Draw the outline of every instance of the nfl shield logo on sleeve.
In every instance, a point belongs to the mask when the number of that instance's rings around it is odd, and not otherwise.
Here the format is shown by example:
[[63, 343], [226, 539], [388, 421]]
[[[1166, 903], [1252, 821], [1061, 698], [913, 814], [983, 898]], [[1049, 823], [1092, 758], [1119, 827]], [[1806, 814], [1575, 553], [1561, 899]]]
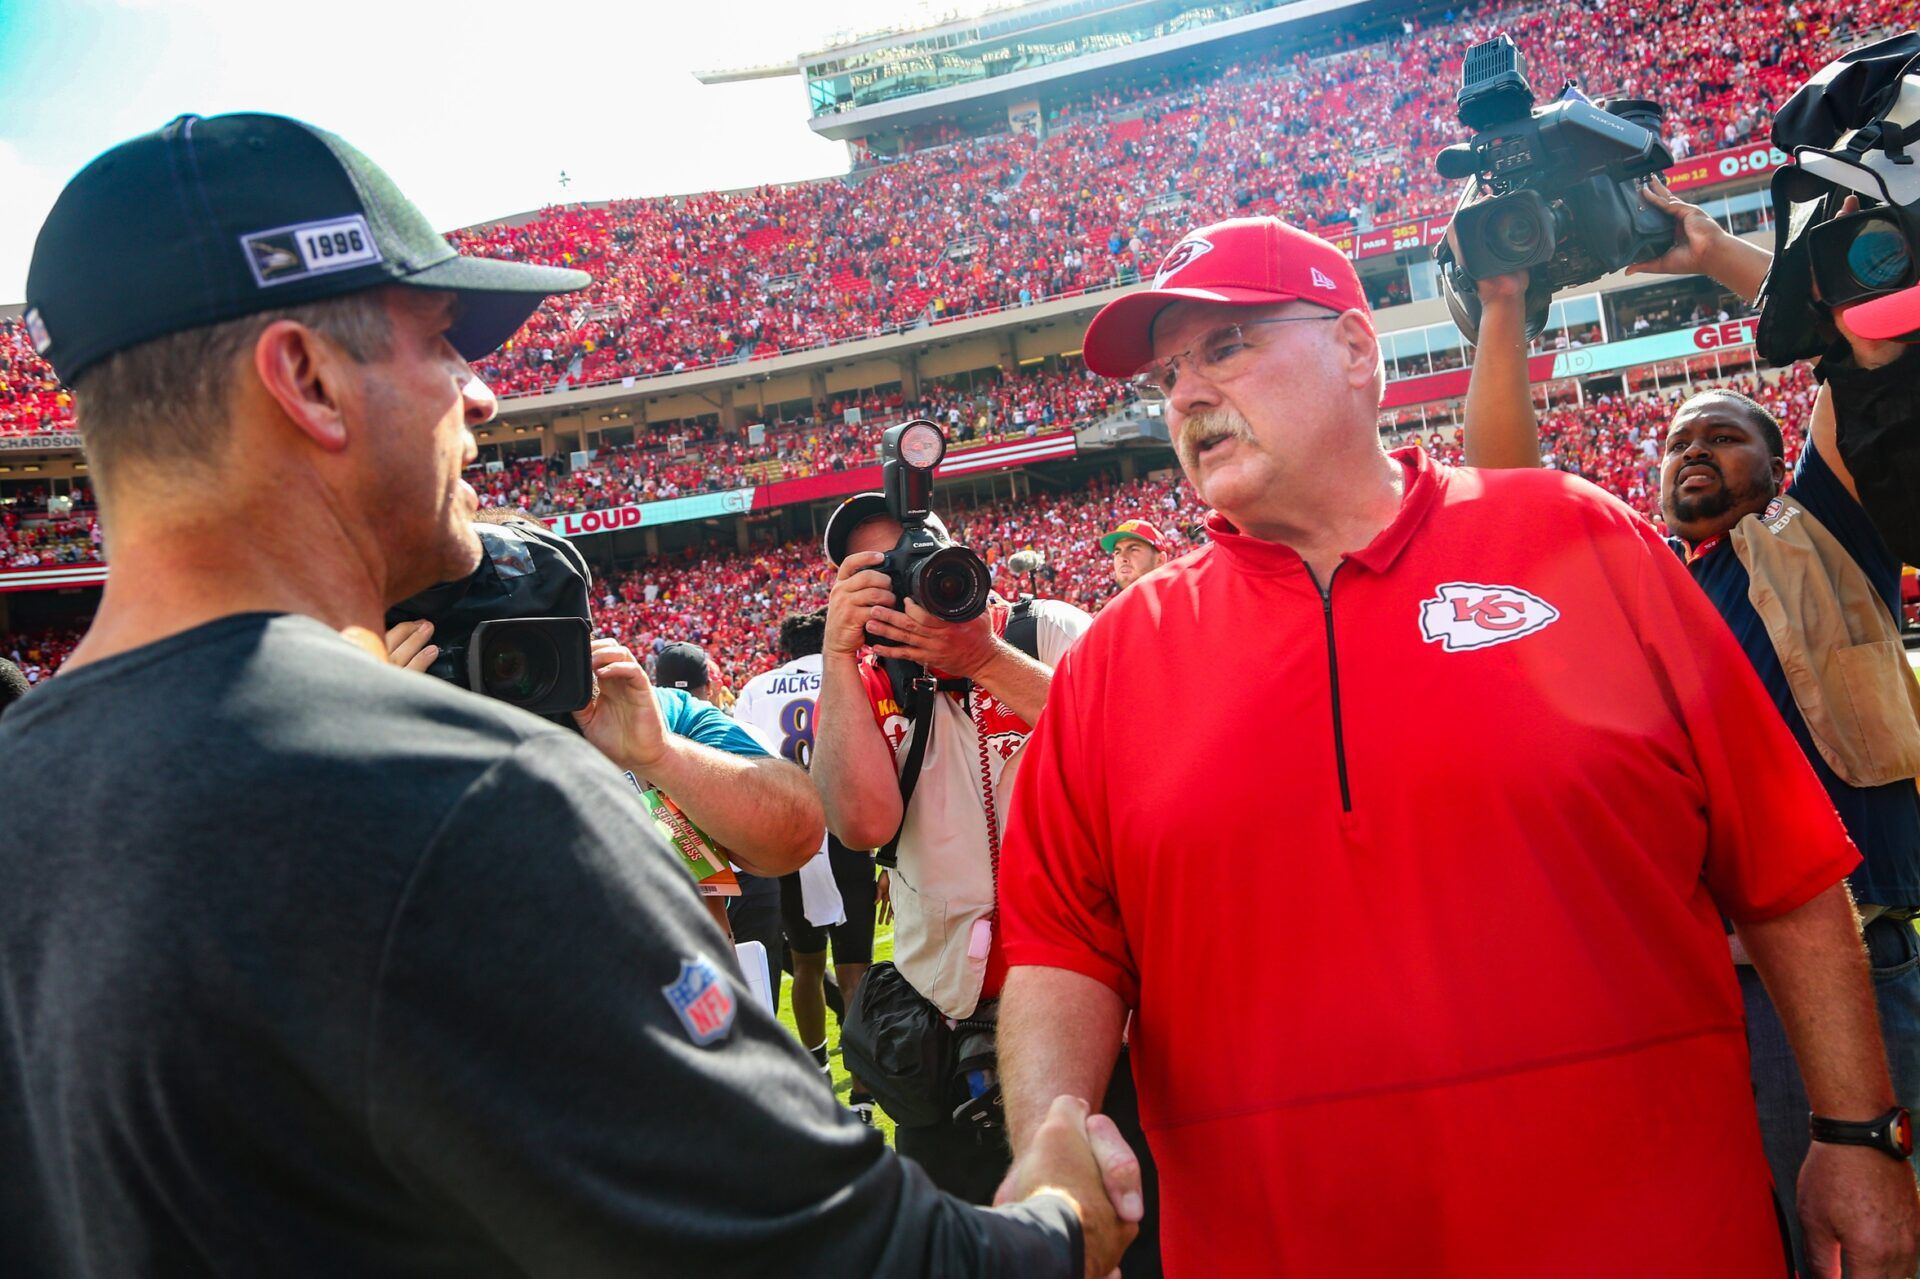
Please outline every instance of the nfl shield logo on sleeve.
[[695, 1045], [704, 1046], [724, 1037], [733, 1024], [737, 1004], [718, 970], [705, 958], [684, 958], [675, 980], [662, 987], [662, 992]]

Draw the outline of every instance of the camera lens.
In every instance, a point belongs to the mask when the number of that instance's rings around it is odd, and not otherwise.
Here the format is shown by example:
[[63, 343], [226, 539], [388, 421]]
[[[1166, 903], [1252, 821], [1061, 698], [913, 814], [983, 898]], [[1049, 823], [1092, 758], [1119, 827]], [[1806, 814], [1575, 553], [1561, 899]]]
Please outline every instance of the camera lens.
[[1863, 220], [1849, 242], [1846, 252], [1846, 266], [1853, 279], [1863, 288], [1877, 290], [1898, 288], [1908, 282], [1912, 272], [1912, 252], [1897, 224], [1888, 219], [1876, 217]]
[[1517, 263], [1531, 260], [1539, 251], [1542, 244], [1543, 228], [1528, 206], [1510, 205], [1494, 212], [1488, 219], [1485, 234], [1487, 244], [1491, 252], [1503, 260]]
[[968, 621], [980, 615], [986, 608], [991, 582], [987, 567], [971, 549], [959, 546], [949, 546], [929, 555], [914, 572], [911, 595], [930, 614], [950, 622]]
[[553, 689], [559, 677], [560, 656], [551, 639], [537, 630], [514, 628], [489, 636], [479, 661], [484, 694], [518, 706], [541, 702]]

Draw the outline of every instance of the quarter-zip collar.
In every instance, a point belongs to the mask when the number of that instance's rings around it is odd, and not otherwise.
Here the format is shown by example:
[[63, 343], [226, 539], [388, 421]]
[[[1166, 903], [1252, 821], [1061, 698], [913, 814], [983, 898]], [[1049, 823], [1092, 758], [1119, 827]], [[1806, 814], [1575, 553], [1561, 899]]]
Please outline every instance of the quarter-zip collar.
[[[1448, 477], [1419, 447], [1409, 446], [1389, 454], [1404, 470], [1404, 488], [1400, 509], [1392, 522], [1365, 547], [1345, 554], [1342, 560], [1355, 562], [1376, 574], [1387, 571], [1443, 496]], [[1260, 539], [1244, 533], [1217, 511], [1211, 511], [1204, 524], [1212, 542], [1236, 570], [1258, 574], [1299, 576], [1306, 586], [1318, 589], [1298, 552], [1286, 544]]]

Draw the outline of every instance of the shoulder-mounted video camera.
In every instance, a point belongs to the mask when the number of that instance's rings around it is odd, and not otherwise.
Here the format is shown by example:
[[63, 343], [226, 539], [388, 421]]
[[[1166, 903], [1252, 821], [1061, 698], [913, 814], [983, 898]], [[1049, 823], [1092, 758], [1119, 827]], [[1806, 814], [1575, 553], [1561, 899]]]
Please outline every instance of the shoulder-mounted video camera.
[[[1782, 365], [1824, 353], [1838, 338], [1831, 309], [1860, 303], [1851, 320], [1858, 331], [1909, 342], [1920, 341], [1920, 307], [1892, 297], [1920, 286], [1920, 79], [1920, 33], [1910, 32], [1852, 50], [1822, 69], [1780, 108], [1773, 125], [1773, 144], [1792, 160], [1776, 172], [1771, 185], [1776, 231], [1774, 259], [1761, 292], [1756, 348], [1771, 364]], [[1860, 209], [1847, 215], [1840, 211], [1847, 197], [1856, 197]]]
[[1525, 332], [1532, 338], [1544, 331], [1555, 290], [1594, 280], [1634, 262], [1655, 259], [1673, 245], [1674, 220], [1641, 200], [1638, 189], [1648, 177], [1673, 165], [1673, 156], [1658, 134], [1665, 112], [1649, 99], [1616, 99], [1597, 106], [1569, 82], [1559, 100], [1536, 109], [1522, 58], [1510, 36], [1502, 34], [1467, 50], [1457, 102], [1459, 121], [1475, 131], [1472, 140], [1443, 149], [1434, 161], [1441, 176], [1470, 179], [1453, 216], [1452, 229], [1458, 252], [1444, 239], [1435, 249], [1442, 291], [1457, 325], [1470, 342], [1475, 340], [1481, 312], [1474, 281], [1524, 270], [1530, 271]]
[[472, 525], [482, 544], [482, 561], [469, 577], [429, 588], [388, 610], [386, 625], [423, 618], [433, 623], [432, 643], [440, 650], [428, 674], [548, 718], [563, 717], [588, 705], [592, 696], [590, 572], [582, 556], [567, 540], [529, 522]]

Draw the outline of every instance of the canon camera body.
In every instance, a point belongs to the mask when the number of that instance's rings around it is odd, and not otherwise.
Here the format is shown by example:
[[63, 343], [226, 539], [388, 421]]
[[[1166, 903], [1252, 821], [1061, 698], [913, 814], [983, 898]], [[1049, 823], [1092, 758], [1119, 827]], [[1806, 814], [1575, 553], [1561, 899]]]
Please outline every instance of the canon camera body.
[[1476, 340], [1480, 309], [1474, 281], [1528, 270], [1526, 335], [1534, 338], [1545, 328], [1554, 291], [1594, 280], [1629, 264], [1658, 257], [1674, 243], [1675, 222], [1639, 196], [1644, 180], [1674, 164], [1672, 154], [1659, 136], [1663, 108], [1645, 99], [1618, 99], [1596, 106], [1569, 83], [1560, 99], [1537, 109], [1521, 56], [1511, 37], [1501, 34], [1468, 50], [1457, 99], [1459, 120], [1476, 132], [1470, 141], [1445, 148], [1436, 158], [1436, 168], [1444, 177], [1471, 179], [1454, 214], [1450, 238], [1435, 247], [1441, 287], [1454, 319], [1469, 341]]
[[[946, 436], [934, 422], [917, 418], [889, 429], [882, 438], [883, 486], [887, 512], [903, 526], [902, 534], [879, 568], [888, 575], [895, 599], [912, 599], [933, 616], [949, 622], [967, 622], [983, 614], [991, 593], [991, 572], [976, 551], [954, 542], [929, 508], [934, 470], [946, 451]], [[875, 643], [886, 643], [881, 637], [873, 637]]]

